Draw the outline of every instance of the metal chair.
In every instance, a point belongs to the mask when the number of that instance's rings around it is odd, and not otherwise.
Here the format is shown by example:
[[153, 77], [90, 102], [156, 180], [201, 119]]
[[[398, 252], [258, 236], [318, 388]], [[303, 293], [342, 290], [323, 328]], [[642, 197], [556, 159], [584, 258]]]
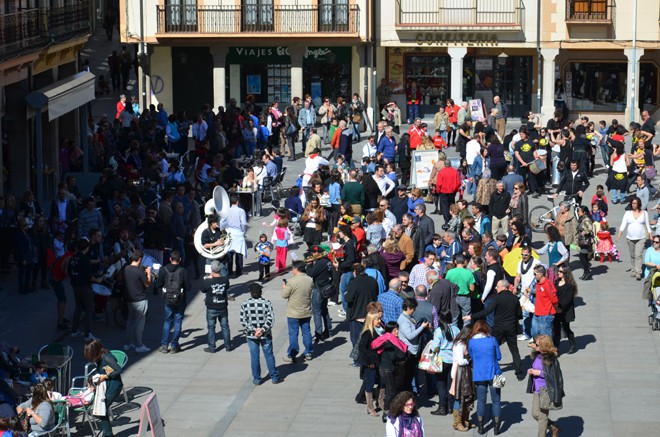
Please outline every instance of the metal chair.
[[38, 433], [34, 433], [35, 436], [53, 436], [58, 434], [62, 435], [63, 433], [68, 437], [70, 437], [70, 431], [69, 422], [67, 401], [64, 399], [60, 399], [62, 400], [53, 401], [53, 407], [57, 418], [57, 422], [52, 428]]
[[67, 392], [68, 387], [66, 386], [71, 376], [71, 363], [73, 356], [73, 348], [69, 345], [57, 343], [42, 346], [37, 354], [38, 361], [46, 361], [43, 357], [50, 356], [55, 356], [66, 357], [65, 361], [60, 366], [56, 367], [57, 373], [58, 373], [56, 387], [61, 394]]
[[282, 194], [285, 190], [282, 184], [286, 175], [287, 168], [283, 167], [282, 171], [280, 172], [274, 182], [275, 189], [277, 192], [280, 199], [282, 198]]
[[[110, 350], [110, 352], [114, 357], [117, 361], [117, 362], [122, 369], [123, 370], [128, 361], [128, 357], [126, 353], [124, 351], [118, 350]], [[124, 397], [125, 403], [129, 403], [128, 399], [127, 394], [125, 387], [122, 387], [122, 392]]]
[[262, 203], [263, 205], [266, 194], [270, 195], [270, 201], [278, 200], [278, 198], [276, 198], [275, 193], [273, 189], [275, 178], [267, 176], [263, 179], [262, 196]]

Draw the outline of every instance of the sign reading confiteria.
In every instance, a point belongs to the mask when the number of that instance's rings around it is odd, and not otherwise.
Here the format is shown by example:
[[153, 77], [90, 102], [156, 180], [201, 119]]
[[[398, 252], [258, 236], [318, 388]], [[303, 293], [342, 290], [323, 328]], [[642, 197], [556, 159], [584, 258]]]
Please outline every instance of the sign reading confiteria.
[[493, 33], [458, 32], [426, 32], [426, 33], [417, 33], [415, 40], [418, 45], [427, 45], [448, 46], [453, 45], [496, 46], [498, 45], [498, 41], [497, 34]]

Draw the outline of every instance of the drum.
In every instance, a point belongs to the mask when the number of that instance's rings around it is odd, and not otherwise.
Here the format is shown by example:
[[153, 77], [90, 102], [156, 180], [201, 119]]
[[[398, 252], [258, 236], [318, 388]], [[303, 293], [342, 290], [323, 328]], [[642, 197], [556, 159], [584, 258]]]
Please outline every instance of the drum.
[[536, 160], [530, 163], [529, 166], [529, 170], [532, 174], [537, 175], [546, 169], [546, 165], [543, 159], [536, 159]]
[[149, 255], [145, 254], [144, 253], [142, 260], [142, 265], [145, 267], [151, 267], [152, 269], [153, 274], [157, 276], [160, 268], [162, 267], [160, 263], [153, 257]]
[[106, 286], [97, 283], [93, 283], [91, 286], [94, 293], [101, 296], [105, 296], [107, 297], [112, 295], [112, 290]]

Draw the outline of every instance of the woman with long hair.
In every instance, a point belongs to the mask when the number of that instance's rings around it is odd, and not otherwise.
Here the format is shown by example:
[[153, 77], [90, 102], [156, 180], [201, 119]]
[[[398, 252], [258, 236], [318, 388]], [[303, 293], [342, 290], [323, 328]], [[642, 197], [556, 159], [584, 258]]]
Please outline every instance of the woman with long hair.
[[548, 427], [550, 428], [553, 437], [558, 436], [560, 429], [556, 424], [549, 419], [549, 409], [541, 408], [541, 392], [546, 390], [551, 402], [556, 405], [561, 405], [564, 396], [562, 372], [559, 363], [557, 350], [549, 336], [545, 335], [540, 335], [535, 338], [534, 343], [530, 345], [535, 349], [532, 355], [532, 366], [528, 371], [529, 377], [527, 393], [533, 393], [532, 416], [538, 423], [538, 437], [546, 437]]
[[469, 422], [469, 413], [474, 400], [474, 384], [472, 378], [472, 368], [467, 350], [468, 342], [473, 328], [469, 325], [464, 327], [453, 339], [452, 354], [451, 381], [451, 386], [449, 390], [450, 395], [453, 400], [453, 429], [460, 432], [465, 432], [475, 426]]
[[[358, 359], [361, 365], [361, 370], [363, 385], [367, 406], [367, 413], [373, 416], [379, 416], [373, 405], [373, 390], [376, 383], [379, 371], [380, 355], [375, 351], [371, 347], [372, 342], [384, 332], [381, 325], [381, 313], [377, 312], [370, 313], [368, 312], [366, 316], [358, 345], [359, 354]], [[379, 407], [383, 408], [384, 402], [385, 390], [380, 390], [378, 397]]]
[[522, 182], [516, 182], [514, 185], [514, 192], [511, 198], [507, 212], [510, 217], [516, 216], [520, 216], [525, 219], [529, 217], [528, 202], [528, 197], [525, 191], [525, 184]]
[[423, 421], [416, 407], [414, 394], [408, 391], [405, 391], [398, 394], [391, 402], [391, 409], [386, 424], [386, 437], [399, 437], [403, 436], [410, 437], [424, 437]]
[[52, 403], [49, 397], [47, 389], [43, 383], [39, 383], [34, 386], [32, 394], [32, 398], [22, 403], [16, 407], [17, 414], [25, 413], [29, 419], [31, 430], [31, 435], [36, 435], [52, 428], [55, 424], [56, 418]]
[[301, 221], [304, 225], [304, 234], [303, 239], [307, 245], [308, 251], [312, 246], [320, 244], [322, 237], [322, 227], [326, 219], [324, 208], [320, 204], [318, 196], [312, 196], [309, 203], [306, 207], [301, 218]]
[[99, 383], [106, 381], [106, 391], [105, 395], [106, 415], [100, 417], [102, 435], [106, 437], [113, 435], [109, 414], [111, 405], [121, 393], [123, 386], [122, 377], [121, 379], [122, 368], [118, 363], [114, 356], [107, 350], [99, 340], [92, 340], [86, 344], [84, 354], [87, 362], [96, 363], [96, 371], [100, 376]]
[[[439, 396], [437, 409], [430, 414], [435, 415], [439, 415], [444, 416], [448, 414], [448, 410], [451, 410], [453, 406], [453, 398], [447, 394], [451, 384], [451, 370], [453, 362], [452, 355], [452, 350], [454, 342], [454, 338], [458, 335], [459, 331], [458, 327], [452, 322], [452, 316], [451, 312], [447, 310], [442, 310], [438, 316], [438, 326], [435, 330], [432, 340], [436, 351], [442, 360], [443, 365], [440, 373], [436, 374], [438, 396]], [[457, 412], [453, 414], [456, 416]]]
[[556, 272], [559, 267], [568, 266], [569, 260], [569, 251], [563, 243], [558, 228], [552, 225], [546, 226], [546, 238], [548, 240], [544, 246], [536, 250], [538, 255], [548, 254], [548, 277], [553, 283], [557, 276]]
[[407, 186], [410, 173], [411, 164], [410, 162], [409, 139], [410, 137], [408, 133], [401, 134], [400, 140], [397, 146], [398, 166], [401, 172], [401, 179], [400, 183]]
[[486, 405], [488, 390], [490, 392], [494, 425], [493, 432], [496, 436], [500, 433], [501, 417], [501, 410], [500, 401], [501, 389], [493, 387], [493, 377], [502, 373], [498, 363], [501, 358], [501, 353], [498, 343], [495, 338], [490, 335], [490, 329], [485, 320], [479, 320], [473, 325], [471, 336], [468, 343], [468, 351], [473, 363], [473, 380], [475, 385], [477, 401], [478, 433], [484, 435], [484, 419], [486, 415]]
[[405, 254], [400, 249], [396, 238], [391, 234], [386, 239], [381, 250], [381, 254], [385, 260], [388, 272], [389, 279], [397, 278], [399, 274], [401, 263], [405, 258]]
[[511, 245], [509, 250], [527, 245], [531, 245], [531, 238], [527, 235], [525, 227], [521, 220], [512, 220], [510, 224], [511, 238]]
[[630, 261], [631, 265], [630, 269], [632, 277], [636, 277], [637, 281], [642, 279], [642, 268], [644, 253], [644, 248], [646, 241], [652, 233], [649, 222], [648, 212], [641, 208], [642, 203], [639, 197], [635, 196], [630, 201], [630, 209], [624, 213], [620, 227], [616, 239], [618, 243], [624, 230], [626, 230], [626, 237], [630, 254]]
[[493, 135], [489, 144], [487, 147], [488, 153], [490, 157], [490, 162], [489, 167], [491, 171], [491, 177], [498, 181], [502, 179], [502, 177], [506, 175], [507, 169], [507, 162], [504, 153], [504, 147], [497, 136]]
[[612, 192], [612, 204], [624, 203], [626, 195], [626, 191], [628, 186], [628, 168], [630, 165], [630, 159], [628, 154], [626, 154], [623, 143], [618, 141], [608, 140], [607, 142], [614, 150], [610, 157], [609, 164], [610, 170], [606, 184], [607, 188]]
[[569, 348], [568, 353], [572, 354], [576, 352], [575, 340], [575, 336], [569, 325], [575, 320], [574, 298], [578, 292], [577, 285], [574, 279], [572, 272], [568, 266], [564, 266], [559, 268], [557, 272], [558, 278], [555, 285], [558, 301], [558, 310], [554, 318], [553, 343], [558, 349], [561, 339], [561, 330], [563, 329], [569, 342]]
[[383, 334], [372, 341], [371, 346], [380, 356], [379, 372], [381, 384], [385, 391], [382, 418], [383, 423], [386, 422], [392, 399], [396, 396], [403, 384], [404, 376], [404, 365], [406, 361], [407, 353], [407, 345], [398, 338], [398, 334], [399, 326], [397, 322], [391, 321], [385, 325]]

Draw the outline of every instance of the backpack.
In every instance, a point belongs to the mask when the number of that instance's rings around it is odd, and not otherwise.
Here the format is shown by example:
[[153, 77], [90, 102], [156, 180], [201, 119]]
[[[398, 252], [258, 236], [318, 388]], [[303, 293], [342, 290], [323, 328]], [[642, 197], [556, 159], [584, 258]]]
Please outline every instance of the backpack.
[[163, 289], [164, 296], [167, 304], [171, 306], [179, 305], [184, 300], [184, 290], [181, 276], [182, 268], [176, 268], [173, 272], [167, 271], [167, 277]]

